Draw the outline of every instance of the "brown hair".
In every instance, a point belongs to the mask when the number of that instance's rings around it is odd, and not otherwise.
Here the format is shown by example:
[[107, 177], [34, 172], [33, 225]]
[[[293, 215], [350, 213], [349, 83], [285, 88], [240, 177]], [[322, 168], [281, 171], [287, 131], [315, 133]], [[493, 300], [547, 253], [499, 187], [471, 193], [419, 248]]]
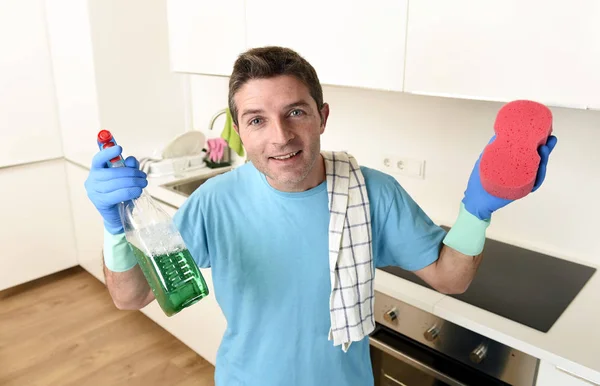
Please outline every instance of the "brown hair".
[[295, 77], [306, 85], [319, 110], [323, 107], [323, 95], [321, 86], [316, 72], [312, 65], [296, 52], [288, 48], [272, 46], [253, 48], [239, 55], [234, 64], [233, 70], [229, 82], [229, 93], [228, 102], [233, 121], [238, 126], [238, 112], [233, 99], [236, 92], [248, 81], [254, 79], [274, 77], [280, 75], [290, 75]]

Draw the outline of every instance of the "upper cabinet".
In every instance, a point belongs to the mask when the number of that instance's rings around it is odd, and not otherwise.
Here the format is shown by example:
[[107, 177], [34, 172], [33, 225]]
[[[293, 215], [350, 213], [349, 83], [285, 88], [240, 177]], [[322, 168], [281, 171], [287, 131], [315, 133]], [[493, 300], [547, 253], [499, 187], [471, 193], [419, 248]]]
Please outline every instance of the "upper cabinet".
[[575, 0], [568, 2], [501, 0], [482, 1], [476, 0], [419, 0], [410, 2], [409, 13], [405, 83], [405, 91], [413, 93], [499, 101], [527, 98], [551, 105], [581, 108], [600, 107], [600, 76], [598, 70], [600, 64], [600, 3], [595, 0]]
[[230, 76], [237, 55], [249, 48], [273, 45], [289, 47], [300, 53], [315, 67], [321, 83], [325, 84], [397, 91], [402, 91], [407, 13], [407, 0], [375, 0], [368, 2], [327, 1], [307, 0], [301, 4], [271, 0], [233, 0], [208, 2], [188, 0], [168, 0], [168, 15], [171, 64], [172, 71], [212, 75]]
[[0, 167], [60, 157], [62, 153], [56, 99], [49, 48], [47, 39], [43, 0], [8, 0], [0, 2]]
[[187, 0], [167, 0], [167, 8], [171, 67], [172, 71], [227, 76], [231, 74], [233, 64], [237, 56], [245, 50], [245, 21], [244, 0], [229, 0], [209, 1]]
[[279, 45], [289, 47], [297, 51], [315, 67], [321, 83], [326, 84], [387, 90], [402, 91], [407, 13], [407, 0], [331, 1], [305, 0], [301, 3], [272, 0], [246, 0], [246, 30], [248, 47], [257, 47], [271, 45]]
[[314, 66], [322, 84], [504, 102], [516, 99], [531, 99], [553, 106], [580, 108], [600, 108], [600, 37], [600, 3], [596, 0], [574, 0], [567, 4], [563, 2], [504, 0], [413, 0], [408, 5], [408, 0], [332, 1], [305, 0], [302, 4], [275, 0], [233, 0], [208, 2], [188, 0], [168, 0], [171, 59], [173, 71], [229, 76], [237, 54], [249, 48], [273, 45], [285, 46], [296, 50]]

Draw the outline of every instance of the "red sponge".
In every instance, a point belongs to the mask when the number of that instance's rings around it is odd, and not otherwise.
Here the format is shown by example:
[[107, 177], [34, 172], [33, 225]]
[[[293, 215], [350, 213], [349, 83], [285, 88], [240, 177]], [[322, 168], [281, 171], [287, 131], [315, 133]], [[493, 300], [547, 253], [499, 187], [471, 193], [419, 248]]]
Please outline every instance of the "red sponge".
[[540, 161], [540, 157], [537, 150], [539, 146], [545, 144], [552, 131], [552, 112], [545, 106], [536, 102], [525, 100], [517, 100], [504, 105], [497, 114], [494, 129], [496, 136], [495, 140], [485, 148], [480, 161], [480, 177], [483, 188], [489, 193], [495, 196], [513, 200], [521, 198], [530, 193], [535, 182]]

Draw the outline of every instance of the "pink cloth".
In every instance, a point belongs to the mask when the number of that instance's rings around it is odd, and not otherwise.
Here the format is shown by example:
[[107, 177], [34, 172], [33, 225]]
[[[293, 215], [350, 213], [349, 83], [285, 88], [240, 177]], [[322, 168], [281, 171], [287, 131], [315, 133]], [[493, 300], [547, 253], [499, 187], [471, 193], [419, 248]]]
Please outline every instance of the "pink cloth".
[[216, 163], [221, 161], [223, 157], [224, 151], [228, 143], [222, 138], [212, 138], [207, 140], [207, 144], [209, 157], [211, 161]]

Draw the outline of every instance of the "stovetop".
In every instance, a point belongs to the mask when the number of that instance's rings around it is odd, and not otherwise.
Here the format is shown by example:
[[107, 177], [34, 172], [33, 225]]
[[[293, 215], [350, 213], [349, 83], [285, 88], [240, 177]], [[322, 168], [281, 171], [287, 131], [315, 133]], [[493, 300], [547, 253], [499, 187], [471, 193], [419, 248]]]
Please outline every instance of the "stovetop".
[[[449, 296], [543, 332], [548, 332], [552, 326], [596, 271], [594, 268], [561, 259], [488, 238], [485, 245], [484, 256], [477, 273], [468, 290], [462, 294]], [[386, 267], [381, 270], [431, 289], [431, 287], [411, 272], [397, 267]]]

